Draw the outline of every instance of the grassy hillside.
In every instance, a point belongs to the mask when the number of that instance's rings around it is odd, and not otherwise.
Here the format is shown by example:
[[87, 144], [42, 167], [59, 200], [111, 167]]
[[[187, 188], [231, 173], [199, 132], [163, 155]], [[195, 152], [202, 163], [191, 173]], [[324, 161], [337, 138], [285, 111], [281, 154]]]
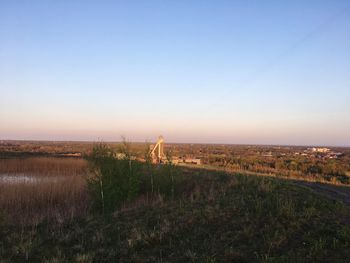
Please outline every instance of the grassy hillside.
[[0, 262], [220, 262], [326, 262], [346, 262], [350, 255], [350, 210], [342, 204], [317, 195], [306, 189], [278, 179], [241, 175], [232, 175], [211, 171], [182, 169], [178, 172], [180, 191], [173, 199], [162, 195], [152, 198], [142, 194], [113, 213], [103, 215], [93, 214], [84, 218], [78, 218], [61, 223], [44, 222], [36, 226], [19, 227], [2, 224], [0, 232]]

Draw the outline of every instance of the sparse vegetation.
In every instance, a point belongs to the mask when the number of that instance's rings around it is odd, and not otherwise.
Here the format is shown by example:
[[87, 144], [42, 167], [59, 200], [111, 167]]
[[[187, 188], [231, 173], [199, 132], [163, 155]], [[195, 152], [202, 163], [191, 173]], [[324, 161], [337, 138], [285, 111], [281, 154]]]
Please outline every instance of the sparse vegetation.
[[[67, 167], [67, 178], [79, 178], [79, 182], [68, 181], [56, 195], [49, 186], [43, 185], [38, 189], [26, 192], [21, 196], [36, 195], [41, 198], [28, 201], [18, 200], [20, 205], [13, 205], [14, 210], [2, 206], [0, 217], [0, 262], [200, 262], [325, 262], [345, 262], [350, 256], [348, 248], [350, 244], [350, 209], [342, 203], [328, 199], [310, 190], [283, 179], [240, 174], [231, 174], [220, 171], [174, 166], [170, 163], [162, 165], [152, 165], [145, 154], [146, 163], [132, 160], [127, 152], [128, 145], [121, 145], [126, 158], [116, 159], [114, 149], [104, 144], [96, 144], [89, 159], [90, 167], [89, 171], [95, 173], [87, 177], [87, 188], [81, 176], [69, 176]], [[27, 207], [31, 212], [26, 214], [35, 215], [39, 210], [46, 211], [41, 218], [32, 222], [24, 217], [26, 224], [18, 221], [8, 221], [9, 215], [16, 216], [15, 208], [21, 213], [26, 210], [20, 207]], [[66, 164], [74, 170], [83, 163], [71, 166]], [[58, 208], [50, 212], [46, 209], [51, 207]], [[19, 198], [14, 193], [12, 201]], [[56, 217], [61, 213], [71, 214], [62, 216]], [[74, 161], [84, 162], [75, 158]], [[51, 212], [56, 218], [50, 217]]]
[[150, 199], [160, 198], [174, 198], [175, 194], [175, 189], [179, 182], [176, 167], [170, 163], [160, 166], [155, 166], [151, 163], [148, 151], [145, 157], [146, 161], [142, 163], [132, 159], [128, 143], [124, 142], [120, 150], [123, 154], [122, 158], [115, 158], [116, 153], [109, 147], [105, 144], [96, 144], [89, 159], [91, 173], [87, 181], [88, 188], [92, 198], [92, 205], [94, 210], [105, 214], [105, 212], [112, 212], [119, 208], [127, 202], [130, 202], [141, 196], [146, 196]]
[[[216, 145], [194, 144], [166, 144], [166, 152], [173, 152], [174, 156], [182, 156], [199, 157], [204, 165], [209, 165], [222, 168], [236, 172], [248, 171], [263, 174], [275, 174], [285, 177], [305, 179], [311, 181], [325, 182], [335, 184], [350, 184], [350, 179], [349, 175], [350, 167], [350, 148], [346, 147], [331, 147], [331, 151], [339, 154], [330, 156], [326, 153], [311, 153], [307, 151], [308, 147], [294, 146], [242, 145]], [[93, 143], [69, 142], [41, 142], [5, 141], [0, 144], [0, 157], [6, 158], [13, 156], [21, 157], [26, 156], [62, 156], [76, 153], [85, 156], [91, 155]], [[132, 149], [133, 155], [144, 159], [144, 143], [133, 143], [128, 146]], [[124, 143], [108, 143], [108, 147], [114, 151], [119, 151]]]
[[19, 177], [23, 176], [37, 180], [33, 182], [27, 181], [10, 182], [8, 183], [0, 181], [0, 210], [4, 220], [9, 224], [14, 225], [34, 225], [46, 220], [62, 222], [68, 219], [74, 218], [78, 216], [86, 215], [88, 208], [87, 194], [85, 180], [83, 177], [86, 173], [87, 165], [86, 161], [81, 159], [59, 158], [17, 158], [13, 159], [0, 159], [0, 174], [7, 174], [12, 175], [14, 180]]
[[3, 259], [13, 262], [55, 260], [66, 262], [85, 260], [89, 262], [113, 262], [117, 259], [121, 262], [162, 262], [190, 262], [275, 261], [288, 261], [292, 259], [303, 262], [321, 261], [326, 257], [330, 261], [340, 262], [349, 257], [348, 247], [350, 243], [349, 209], [340, 203], [335, 203], [312, 193], [305, 189], [275, 179], [240, 175], [233, 176], [222, 173], [202, 171], [181, 170], [182, 175], [187, 177], [182, 195], [173, 200], [144, 200], [142, 206], [134, 206], [133, 202], [104, 216], [95, 215], [80, 219], [67, 221], [61, 224], [41, 224], [36, 227], [16, 228], [2, 228], [0, 250]]
[[132, 160], [130, 154], [126, 153], [124, 158], [120, 159], [115, 159], [115, 154], [107, 145], [101, 144], [97, 144], [94, 148], [92, 154], [89, 159], [91, 168], [91, 175], [88, 179], [88, 188], [91, 195], [94, 209], [103, 213], [115, 211], [124, 202], [133, 200], [137, 196], [139, 189], [140, 179], [139, 181], [141, 164], [142, 163]]
[[32, 157], [30, 158], [16, 158], [0, 159], [0, 174], [22, 174], [40, 176], [53, 176], [57, 175], [62, 176], [67, 176], [82, 175], [86, 173], [87, 163], [84, 159], [72, 158], [63, 158], [41, 157]]

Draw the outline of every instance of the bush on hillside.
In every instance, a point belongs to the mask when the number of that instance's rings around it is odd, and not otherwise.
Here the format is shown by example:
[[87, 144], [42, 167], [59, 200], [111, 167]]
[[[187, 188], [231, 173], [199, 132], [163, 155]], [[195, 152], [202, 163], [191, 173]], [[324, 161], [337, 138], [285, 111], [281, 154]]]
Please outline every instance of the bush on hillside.
[[89, 159], [91, 174], [87, 181], [88, 183], [88, 189], [92, 198], [92, 206], [94, 210], [99, 211], [103, 213], [107, 212], [111, 212], [118, 208], [123, 202], [131, 200], [137, 196], [139, 188], [139, 181], [141, 164], [137, 161], [131, 160], [130, 155], [125, 154], [125, 158], [117, 159], [115, 157], [114, 151], [109, 148], [104, 144], [100, 143], [95, 145], [92, 153]]
[[173, 199], [178, 196], [182, 195], [182, 187], [183, 177], [178, 176], [178, 169], [169, 161], [167, 164], [157, 165], [152, 164], [150, 156], [146, 154], [145, 162], [140, 162], [132, 159], [130, 150], [130, 146], [125, 140], [118, 151], [123, 154], [116, 158], [115, 152], [105, 144], [101, 143], [94, 145], [92, 153], [88, 158], [90, 166], [90, 175], [87, 179], [87, 184], [92, 202], [92, 207], [94, 211], [105, 213], [113, 212], [125, 203], [134, 200], [137, 196], [146, 195], [151, 198], [159, 198], [160, 196], [164, 199]]

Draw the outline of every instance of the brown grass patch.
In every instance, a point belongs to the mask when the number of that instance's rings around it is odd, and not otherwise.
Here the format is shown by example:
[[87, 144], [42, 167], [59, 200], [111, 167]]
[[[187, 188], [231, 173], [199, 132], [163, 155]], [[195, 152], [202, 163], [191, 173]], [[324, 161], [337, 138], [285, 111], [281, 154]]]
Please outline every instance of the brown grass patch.
[[40, 175], [57, 175], [61, 176], [68, 175], [70, 176], [75, 175], [80, 175], [86, 173], [87, 164], [86, 160], [77, 158], [64, 158], [42, 157], [34, 157], [32, 158], [20, 158], [4, 159], [0, 159], [0, 174], [13, 174]]
[[[88, 197], [86, 189], [86, 183], [84, 177], [87, 173], [87, 165], [86, 160], [70, 158], [29, 158], [25, 159], [6, 159], [0, 160], [0, 176], [10, 175], [15, 178], [17, 176], [31, 176], [38, 180], [32, 181], [21, 181], [9, 183], [0, 180], [0, 216], [4, 217], [6, 223], [11, 224], [30, 225], [37, 224], [45, 220], [51, 220], [59, 223], [77, 216], [82, 216], [87, 213], [88, 203]], [[54, 177], [52, 181], [49, 177]]]

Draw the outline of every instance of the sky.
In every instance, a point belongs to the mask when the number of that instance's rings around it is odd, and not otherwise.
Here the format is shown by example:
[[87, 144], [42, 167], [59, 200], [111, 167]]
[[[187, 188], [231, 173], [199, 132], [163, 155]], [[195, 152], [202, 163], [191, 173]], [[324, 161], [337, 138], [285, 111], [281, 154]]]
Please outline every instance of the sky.
[[203, 0], [121, 1], [57, 0], [33, 1], [0, 0], [0, 139], [119, 141], [122, 135], [133, 141], [153, 141], [161, 134], [170, 142], [253, 144], [350, 146], [350, 2], [345, 0], [272, 1], [207, 1]]

